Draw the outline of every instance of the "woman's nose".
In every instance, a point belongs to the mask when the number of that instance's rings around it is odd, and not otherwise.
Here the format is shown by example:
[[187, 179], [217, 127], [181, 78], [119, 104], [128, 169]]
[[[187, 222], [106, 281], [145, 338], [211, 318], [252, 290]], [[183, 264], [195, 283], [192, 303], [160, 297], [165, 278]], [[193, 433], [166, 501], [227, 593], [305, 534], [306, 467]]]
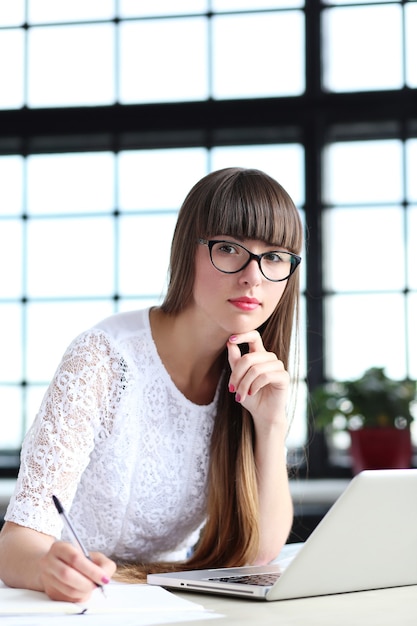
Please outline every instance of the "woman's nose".
[[240, 281], [247, 283], [247, 284], [256, 285], [262, 282], [263, 276], [260, 269], [259, 263], [253, 258], [246, 267], [239, 273], [239, 277]]

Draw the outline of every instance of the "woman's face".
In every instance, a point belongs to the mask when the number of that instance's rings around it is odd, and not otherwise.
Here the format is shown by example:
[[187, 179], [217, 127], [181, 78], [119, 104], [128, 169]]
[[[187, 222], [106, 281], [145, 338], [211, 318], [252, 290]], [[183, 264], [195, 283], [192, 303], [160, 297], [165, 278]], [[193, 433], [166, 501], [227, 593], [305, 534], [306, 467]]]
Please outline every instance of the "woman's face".
[[[207, 318], [207, 322], [218, 326], [227, 335], [244, 332], [258, 328], [268, 319], [275, 309], [284, 292], [288, 280], [274, 282], [269, 280], [261, 273], [259, 265], [256, 260], [251, 260], [247, 266], [242, 270], [232, 274], [223, 273], [214, 267], [210, 259], [209, 249], [207, 245], [197, 245], [195, 261], [195, 276], [193, 294], [193, 306], [197, 308], [200, 314]], [[271, 251], [283, 250], [283, 248], [266, 244], [262, 241], [245, 239], [240, 241], [230, 236], [219, 235], [212, 238], [242, 245], [251, 252], [258, 255]]]

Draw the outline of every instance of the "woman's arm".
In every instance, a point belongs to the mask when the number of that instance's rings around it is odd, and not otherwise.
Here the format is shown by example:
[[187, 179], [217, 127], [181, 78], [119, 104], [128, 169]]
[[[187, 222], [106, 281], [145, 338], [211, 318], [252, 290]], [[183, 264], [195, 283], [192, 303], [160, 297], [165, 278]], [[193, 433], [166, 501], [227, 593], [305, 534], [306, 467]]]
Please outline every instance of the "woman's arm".
[[87, 600], [97, 585], [107, 584], [114, 573], [116, 568], [115, 563], [100, 553], [91, 553], [91, 561], [77, 548], [66, 542], [55, 541], [53, 537], [11, 522], [6, 522], [0, 534], [0, 578], [7, 585], [11, 587], [24, 588], [46, 592], [51, 599], [63, 601], [82, 602]]
[[[97, 432], [109, 432], [112, 424], [105, 421], [106, 411], [101, 410], [111, 393], [113, 372], [107, 351], [102, 349], [102, 344], [107, 348], [102, 334], [87, 332], [75, 340], [67, 350], [44, 397], [40, 410], [23, 443], [20, 468], [15, 491], [11, 499], [6, 515], [6, 523], [0, 535], [0, 577], [10, 586], [46, 591], [52, 599], [69, 599], [86, 598], [97, 583], [108, 575], [99, 565], [103, 564], [111, 574], [115, 570], [112, 563], [100, 554], [93, 558], [96, 564], [90, 562], [78, 548], [69, 543], [54, 541], [60, 535], [62, 523], [52, 502], [52, 494], [59, 493], [63, 503], [69, 509], [81, 477], [96, 443]], [[103, 371], [107, 372], [108, 378], [104, 380]]]
[[[286, 415], [286, 409], [289, 381], [289, 376], [282, 363], [273, 353], [267, 352], [264, 348], [260, 334], [256, 331], [230, 337], [228, 344], [229, 360], [232, 370], [229, 389], [236, 394], [235, 398], [252, 414], [255, 430], [255, 459], [257, 475], [259, 503], [259, 517], [260, 543], [256, 563], [261, 564], [268, 563], [277, 556], [288, 537], [293, 522], [293, 508], [288, 477], [285, 440], [288, 427]], [[249, 343], [249, 352], [242, 356], [238, 344]]]
[[47, 553], [54, 541], [54, 537], [18, 525], [12, 522], [6, 522], [0, 534], [0, 577], [6, 585], [13, 587], [28, 588], [35, 590], [43, 591], [43, 587], [40, 578], [39, 560]]
[[285, 436], [287, 431], [278, 426], [272, 426], [270, 430], [260, 433], [256, 428], [255, 460], [257, 471], [258, 493], [259, 501], [260, 537], [259, 551], [255, 564], [265, 564], [276, 558], [287, 539], [293, 523], [293, 505], [289, 487], [286, 459]]

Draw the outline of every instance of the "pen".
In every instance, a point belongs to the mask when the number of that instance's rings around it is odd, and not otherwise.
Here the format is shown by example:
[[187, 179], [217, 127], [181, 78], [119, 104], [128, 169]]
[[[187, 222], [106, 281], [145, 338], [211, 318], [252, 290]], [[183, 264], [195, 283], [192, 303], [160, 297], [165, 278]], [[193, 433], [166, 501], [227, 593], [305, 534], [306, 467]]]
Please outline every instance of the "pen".
[[[77, 534], [64, 509], [61, 503], [55, 495], [51, 495], [55, 506], [64, 523], [65, 526], [72, 538], [74, 543], [79, 546], [86, 558], [92, 561], [91, 557], [80, 539]], [[105, 595], [103, 586], [97, 583], [93, 583], [98, 587], [99, 587], [104, 595]]]

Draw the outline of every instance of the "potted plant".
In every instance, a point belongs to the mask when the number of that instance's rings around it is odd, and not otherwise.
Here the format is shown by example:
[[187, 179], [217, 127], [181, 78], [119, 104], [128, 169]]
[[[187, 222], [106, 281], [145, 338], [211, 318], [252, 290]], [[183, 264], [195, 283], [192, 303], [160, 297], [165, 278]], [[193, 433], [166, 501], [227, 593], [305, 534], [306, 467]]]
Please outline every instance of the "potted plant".
[[387, 377], [383, 368], [374, 367], [367, 370], [360, 379], [329, 383], [315, 389], [311, 395], [311, 409], [315, 417], [316, 426], [327, 431], [346, 430], [350, 433], [352, 466], [353, 472], [357, 473], [364, 469], [401, 468], [411, 467], [412, 449], [410, 426], [413, 420], [413, 405], [416, 399], [416, 382], [411, 380], [396, 381]]

